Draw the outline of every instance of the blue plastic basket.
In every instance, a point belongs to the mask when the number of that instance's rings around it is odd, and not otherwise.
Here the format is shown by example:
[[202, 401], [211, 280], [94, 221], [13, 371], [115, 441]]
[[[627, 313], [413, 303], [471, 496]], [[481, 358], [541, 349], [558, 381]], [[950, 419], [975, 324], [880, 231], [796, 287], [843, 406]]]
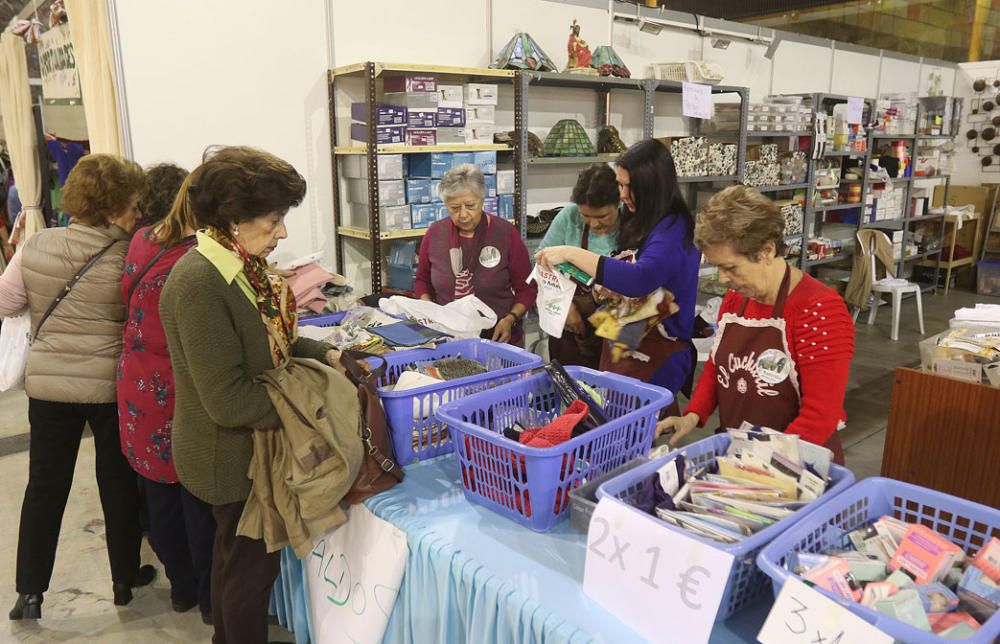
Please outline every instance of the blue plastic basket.
[[[847, 532], [872, 523], [885, 514], [909, 523], [920, 523], [944, 535], [969, 554], [973, 554], [1000, 531], [1000, 510], [925, 488], [891, 479], [875, 477], [865, 479], [834, 498], [820, 500], [808, 523], [800, 523], [777, 538], [758, 555], [758, 565], [772, 580], [775, 596], [779, 593], [786, 579], [793, 574], [785, 568], [787, 558], [794, 552], [819, 552], [829, 547], [848, 547]], [[896, 639], [911, 644], [937, 644], [951, 641], [911, 626], [856, 603], [845, 600], [817, 586], [817, 590]], [[986, 644], [994, 641], [1000, 634], [1000, 611], [979, 628], [974, 637], [962, 641], [976, 644]]]
[[[378, 382], [378, 389], [390, 429], [398, 464], [405, 465], [417, 459], [427, 459], [452, 451], [452, 443], [445, 425], [434, 418], [434, 412], [440, 404], [460, 399], [473, 393], [520, 378], [525, 372], [541, 366], [543, 361], [539, 356], [514, 346], [481, 339], [468, 339], [439, 344], [435, 349], [417, 349], [390, 353], [383, 356], [386, 366], [386, 373]], [[487, 373], [397, 392], [391, 389], [403, 372], [416, 363], [450, 357], [472, 358], [484, 364]]]
[[298, 322], [299, 326], [312, 326], [329, 327], [339, 325], [346, 315], [346, 311], [339, 311], [337, 312], [314, 315], [306, 317], [300, 317]]
[[596, 389], [600, 394], [609, 422], [557, 446], [546, 448], [527, 447], [502, 435], [503, 430], [517, 422], [526, 428], [545, 426], [562, 412], [561, 400], [548, 374], [542, 373], [441, 406], [436, 416], [447, 425], [457, 445], [455, 452], [461, 469], [464, 491], [467, 498], [536, 531], [548, 531], [567, 515], [570, 504], [569, 491], [637, 456], [646, 454], [651, 446], [658, 412], [673, 401], [670, 391], [626, 377], [573, 366], [565, 368], [570, 376]]
[[[689, 537], [734, 556], [734, 562], [716, 618], [719, 622], [729, 617], [767, 587], [768, 578], [755, 564], [755, 557], [766, 544], [793, 525], [812, 515], [818, 508], [821, 501], [834, 496], [847, 489], [856, 479], [849, 469], [831, 464], [829, 475], [832, 483], [823, 497], [792, 515], [734, 544], [724, 544], [697, 536], [663, 522], [659, 522], [668, 529], [682, 532]], [[729, 434], [718, 434], [691, 444], [630, 471], [603, 484], [598, 491], [598, 499], [610, 497], [629, 506], [630, 511], [642, 512], [631, 505], [638, 496], [650, 494], [657, 475], [657, 470], [683, 453], [686, 459], [686, 472], [690, 473], [715, 461], [716, 457], [725, 454], [730, 444]]]

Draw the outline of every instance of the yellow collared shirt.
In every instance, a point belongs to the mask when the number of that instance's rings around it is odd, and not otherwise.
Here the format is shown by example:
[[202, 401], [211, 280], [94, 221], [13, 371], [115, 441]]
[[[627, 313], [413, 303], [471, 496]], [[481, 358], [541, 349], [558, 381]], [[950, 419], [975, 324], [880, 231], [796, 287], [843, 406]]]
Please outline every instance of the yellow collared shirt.
[[209, 260], [228, 284], [232, 284], [233, 280], [236, 280], [241, 289], [256, 308], [257, 302], [256, 294], [243, 271], [243, 263], [231, 251], [209, 236], [199, 231], [196, 236], [197, 242], [196, 250]]

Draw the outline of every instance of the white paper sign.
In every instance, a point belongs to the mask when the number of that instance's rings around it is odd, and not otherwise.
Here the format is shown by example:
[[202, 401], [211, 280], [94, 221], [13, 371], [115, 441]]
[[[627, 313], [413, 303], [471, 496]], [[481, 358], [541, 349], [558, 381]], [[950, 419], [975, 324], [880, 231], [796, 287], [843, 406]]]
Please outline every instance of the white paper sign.
[[711, 88], [709, 85], [687, 82], [683, 82], [682, 92], [683, 116], [688, 117], [704, 119], [711, 119], [713, 112], [713, 105], [711, 97]]
[[81, 93], [75, 58], [68, 25], [64, 24], [49, 29], [41, 35], [37, 46], [42, 82], [42, 95], [48, 101], [71, 102], [80, 103]]
[[399, 590], [408, 553], [406, 535], [393, 525], [377, 517], [363, 505], [352, 505], [348, 511], [348, 522], [322, 537], [308, 556], [307, 592], [309, 597], [312, 634], [312, 641], [318, 644], [336, 643], [373, 644], [381, 642]]
[[605, 497], [597, 505], [589, 527], [583, 592], [651, 642], [684, 642], [690, 644], [708, 642], [733, 562], [733, 556], [669, 529], [656, 520]]
[[894, 638], [884, 633], [836, 602], [826, 597], [795, 578], [790, 577], [786, 581], [757, 639], [764, 644], [848, 644], [856, 643], [873, 644], [893, 644]]
[[550, 271], [537, 264], [526, 281], [535, 281], [538, 286], [536, 304], [539, 314], [539, 324], [542, 330], [551, 337], [561, 338], [576, 289], [575, 283], [560, 271]]
[[860, 97], [849, 97], [847, 102], [848, 108], [847, 120], [848, 124], [863, 124], [864, 100]]

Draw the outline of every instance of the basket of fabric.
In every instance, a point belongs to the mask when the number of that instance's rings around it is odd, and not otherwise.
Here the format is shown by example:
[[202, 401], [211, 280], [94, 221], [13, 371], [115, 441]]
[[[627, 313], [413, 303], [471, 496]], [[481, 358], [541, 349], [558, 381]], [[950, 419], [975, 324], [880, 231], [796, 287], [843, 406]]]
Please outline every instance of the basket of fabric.
[[[831, 464], [829, 472], [830, 484], [823, 496], [794, 514], [734, 544], [724, 544], [683, 532], [688, 537], [733, 555], [734, 561], [715, 621], [725, 620], [768, 587], [769, 578], [756, 565], [755, 558], [762, 548], [790, 527], [813, 515], [823, 499], [835, 496], [856, 481], [854, 475], [846, 468]], [[603, 484], [598, 491], [598, 498], [610, 497], [629, 506], [636, 512], [641, 512], [636, 506], [642, 498], [652, 498], [652, 489], [658, 470], [682, 454], [686, 457], [685, 471], [690, 474], [709, 464], [713, 464], [718, 456], [725, 455], [730, 443], [729, 434], [719, 434], [691, 444], [629, 471]], [[665, 529], [682, 530], [661, 521]]]
[[438, 419], [447, 425], [454, 438], [466, 498], [536, 531], [547, 531], [567, 516], [570, 506], [570, 491], [638, 456], [647, 454], [653, 440], [658, 412], [674, 400], [670, 391], [627, 377], [571, 366], [565, 369], [571, 378], [586, 386], [602, 406], [608, 422], [553, 446], [533, 447], [506, 437], [503, 432], [517, 424], [526, 429], [547, 428], [565, 416], [563, 401], [548, 373], [541, 373], [441, 406], [437, 412]]
[[[468, 339], [440, 344], [434, 349], [418, 349], [394, 352], [380, 357], [385, 360], [386, 372], [378, 383], [378, 390], [392, 435], [397, 461], [403, 466], [417, 459], [426, 459], [452, 452], [452, 441], [445, 425], [435, 419], [434, 413], [439, 405], [462, 398], [476, 392], [521, 378], [525, 372], [541, 366], [542, 358], [515, 346], [480, 339]], [[432, 372], [435, 377], [418, 378]], [[406, 382], [416, 382], [416, 387]]]
[[[779, 593], [786, 580], [795, 574], [789, 570], [789, 560], [795, 552], [817, 553], [847, 546], [849, 532], [872, 524], [885, 514], [910, 524], [921, 524], [942, 535], [970, 556], [1000, 533], [1000, 510], [937, 491], [887, 478], [874, 477], [862, 480], [837, 496], [820, 500], [809, 521], [800, 523], [773, 540], [758, 556], [758, 566], [771, 578], [775, 595]], [[911, 644], [939, 644], [950, 640], [905, 623], [854, 602], [843, 599], [817, 586], [817, 590], [896, 639]], [[1000, 638], [1000, 610], [981, 625], [973, 637], [962, 640], [976, 644], [989, 644]]]

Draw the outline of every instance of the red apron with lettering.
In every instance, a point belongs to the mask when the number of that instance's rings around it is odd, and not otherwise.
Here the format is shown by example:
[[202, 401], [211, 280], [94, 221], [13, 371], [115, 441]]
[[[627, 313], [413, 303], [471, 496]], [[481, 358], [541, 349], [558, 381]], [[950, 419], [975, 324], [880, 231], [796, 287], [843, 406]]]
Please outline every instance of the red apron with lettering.
[[[789, 289], [791, 273], [787, 268], [773, 310], [772, 319], [749, 319], [744, 316], [750, 298], [744, 301], [738, 314], [726, 313], [720, 318], [717, 338], [711, 357], [715, 363], [717, 397], [721, 428], [738, 428], [744, 421], [782, 431], [798, 416], [801, 397], [796, 363], [787, 344], [786, 323], [782, 316]], [[843, 449], [838, 434], [834, 433], [824, 445], [834, 453], [834, 462], [844, 464]]]

